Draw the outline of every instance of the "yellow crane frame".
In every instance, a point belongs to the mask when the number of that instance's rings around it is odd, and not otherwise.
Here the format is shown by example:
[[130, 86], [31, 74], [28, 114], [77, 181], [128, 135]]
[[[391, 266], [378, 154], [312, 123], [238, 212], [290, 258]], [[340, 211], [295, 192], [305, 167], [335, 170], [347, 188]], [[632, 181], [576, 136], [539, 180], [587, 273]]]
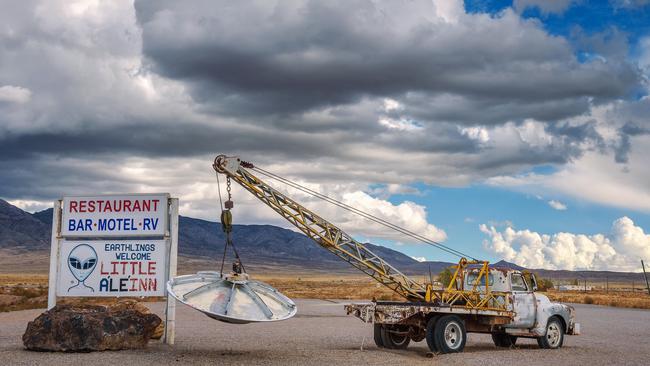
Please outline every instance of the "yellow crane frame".
[[[479, 291], [478, 287], [482, 278], [487, 278], [489, 267], [487, 261], [469, 261], [463, 257], [458, 264], [450, 284], [445, 290], [434, 290], [430, 284], [425, 286], [413, 280], [382, 259], [364, 245], [336, 226], [272, 187], [245, 168], [255, 169], [253, 165], [242, 161], [238, 158], [220, 155], [215, 158], [213, 166], [216, 172], [227, 175], [321, 246], [397, 293], [406, 299], [412, 301], [438, 302], [445, 305], [462, 307], [472, 309], [507, 310], [508, 300], [504, 293], [497, 293], [490, 291], [487, 279], [484, 291]], [[472, 289], [467, 290], [463, 288], [464, 275], [468, 265], [481, 264], [481, 269]]]
[[[510, 307], [510, 299], [507, 292], [502, 292], [492, 291], [490, 287], [489, 280], [490, 269], [488, 261], [469, 260], [465, 258], [461, 258], [458, 264], [454, 266], [455, 270], [450, 282], [446, 288], [442, 290], [434, 290], [432, 285], [427, 285], [427, 291], [425, 297], [425, 301], [430, 302], [438, 302], [450, 306], [460, 306], [469, 309], [475, 309], [501, 311], [508, 311]], [[465, 279], [470, 265], [478, 265], [477, 274], [470, 289], [465, 289]]]

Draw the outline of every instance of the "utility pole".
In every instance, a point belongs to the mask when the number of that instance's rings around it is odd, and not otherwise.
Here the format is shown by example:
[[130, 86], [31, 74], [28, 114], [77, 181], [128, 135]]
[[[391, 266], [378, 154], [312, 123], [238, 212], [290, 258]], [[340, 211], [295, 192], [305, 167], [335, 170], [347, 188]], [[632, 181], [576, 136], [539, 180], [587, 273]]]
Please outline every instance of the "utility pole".
[[645, 268], [644, 262], [642, 259], [641, 262], [643, 270], [645, 280], [647, 289], [648, 291], [649, 296], [650, 294], [650, 285], [649, 285], [647, 276]]

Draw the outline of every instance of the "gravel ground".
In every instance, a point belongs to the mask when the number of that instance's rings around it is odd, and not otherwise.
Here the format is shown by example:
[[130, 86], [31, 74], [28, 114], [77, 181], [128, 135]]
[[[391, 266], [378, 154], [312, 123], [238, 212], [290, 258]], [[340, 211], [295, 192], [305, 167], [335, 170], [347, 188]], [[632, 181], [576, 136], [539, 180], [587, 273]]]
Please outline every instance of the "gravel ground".
[[[383, 365], [411, 364], [444, 365], [509, 365], [516, 364], [539, 365], [650, 365], [650, 311], [575, 304], [584, 335], [565, 337], [565, 347], [559, 350], [539, 350], [534, 340], [522, 340], [516, 349], [496, 349], [488, 335], [470, 334], [464, 353], [427, 357], [426, 342], [414, 343], [405, 351], [377, 349], [372, 340], [371, 326], [344, 314], [342, 302], [315, 300], [298, 300], [299, 312], [294, 318], [283, 322], [263, 324], [232, 325], [212, 320], [180, 303], [177, 308], [177, 322], [176, 345], [168, 346], [156, 341], [150, 343], [148, 349], [135, 351], [101, 352], [83, 354], [30, 352], [22, 348], [21, 337], [28, 321], [36, 317], [41, 311], [35, 310], [0, 313], [0, 365], [134, 365], [188, 364], [207, 365], [221, 364], [244, 365]], [[164, 305], [158, 303], [150, 305], [155, 312], [160, 313]]]

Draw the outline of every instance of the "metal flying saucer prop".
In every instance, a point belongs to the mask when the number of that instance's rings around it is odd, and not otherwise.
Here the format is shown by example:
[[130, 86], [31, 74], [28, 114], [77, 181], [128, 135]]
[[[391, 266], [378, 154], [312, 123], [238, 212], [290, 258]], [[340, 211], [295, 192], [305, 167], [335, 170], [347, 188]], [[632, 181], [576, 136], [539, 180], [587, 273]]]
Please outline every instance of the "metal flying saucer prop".
[[221, 276], [220, 272], [202, 271], [195, 274], [175, 277], [167, 283], [167, 290], [174, 298], [214, 319], [230, 323], [240, 324], [254, 322], [264, 322], [284, 320], [293, 317], [297, 311], [297, 307], [293, 301], [269, 285], [259, 281], [249, 279], [247, 274], [232, 274]]

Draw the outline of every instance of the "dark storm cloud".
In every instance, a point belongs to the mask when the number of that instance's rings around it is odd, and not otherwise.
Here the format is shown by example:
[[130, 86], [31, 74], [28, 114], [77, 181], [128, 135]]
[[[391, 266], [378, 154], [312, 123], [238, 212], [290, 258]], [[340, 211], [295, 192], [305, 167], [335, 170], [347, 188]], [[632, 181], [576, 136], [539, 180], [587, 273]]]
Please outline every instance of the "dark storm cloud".
[[[0, 89], [0, 168], [0, 197], [50, 199], [63, 193], [153, 190], [170, 191], [210, 172], [210, 160], [218, 153], [236, 154], [314, 182], [365, 184], [381, 182], [402, 184], [416, 181], [447, 185], [467, 184], [497, 175], [514, 174], [537, 164], [562, 164], [584, 153], [584, 145], [597, 145], [600, 137], [593, 127], [563, 120], [587, 113], [595, 105], [625, 97], [638, 83], [637, 69], [620, 58], [619, 48], [609, 47], [614, 59], [577, 62], [571, 45], [565, 38], [549, 36], [536, 21], [525, 21], [509, 10], [499, 17], [476, 14], [442, 20], [429, 1], [389, 2], [364, 1], [220, 2], [136, 1], [135, 8], [124, 2], [100, 2], [81, 7], [71, 2], [35, 1], [6, 4], [0, 16]], [[532, 143], [516, 129], [533, 120], [541, 132], [553, 136], [550, 142]], [[166, 174], [154, 179], [143, 167], [154, 166]], [[639, 110], [631, 120], [638, 124], [645, 114]]]
[[632, 146], [630, 139], [635, 136], [650, 134], [650, 128], [643, 127], [629, 122], [624, 125], [618, 130], [619, 138], [620, 138], [618, 143], [615, 147], [615, 161], [619, 163], [628, 163], [629, 159], [629, 153]]
[[[500, 19], [475, 16], [460, 19], [457, 24], [447, 24], [434, 17], [433, 4], [429, 2], [428, 13], [412, 14], [408, 17], [393, 14], [396, 6], [410, 6], [405, 4], [380, 4], [362, 0], [339, 2], [250, 3], [240, 2], [230, 6], [218, 6], [212, 1], [195, 1], [191, 3], [136, 1], [137, 19], [143, 31], [143, 51], [153, 70], [168, 77], [185, 81], [192, 85], [194, 100], [210, 105], [224, 115], [294, 113], [324, 106], [354, 103], [364, 96], [391, 97], [399, 99], [414, 91], [429, 100], [442, 93], [460, 96], [472, 107], [489, 104], [480, 118], [462, 113], [445, 115], [429, 112], [431, 118], [446, 117], [460, 123], [502, 123], [507, 119], [538, 118], [542, 120], [560, 119], [588, 111], [587, 99], [609, 100], [624, 95], [637, 85], [638, 70], [624, 63], [600, 62], [578, 63], [568, 42], [547, 35], [537, 23], [521, 21], [515, 14], [507, 13]], [[423, 108], [419, 103], [411, 107], [417, 110]]]

